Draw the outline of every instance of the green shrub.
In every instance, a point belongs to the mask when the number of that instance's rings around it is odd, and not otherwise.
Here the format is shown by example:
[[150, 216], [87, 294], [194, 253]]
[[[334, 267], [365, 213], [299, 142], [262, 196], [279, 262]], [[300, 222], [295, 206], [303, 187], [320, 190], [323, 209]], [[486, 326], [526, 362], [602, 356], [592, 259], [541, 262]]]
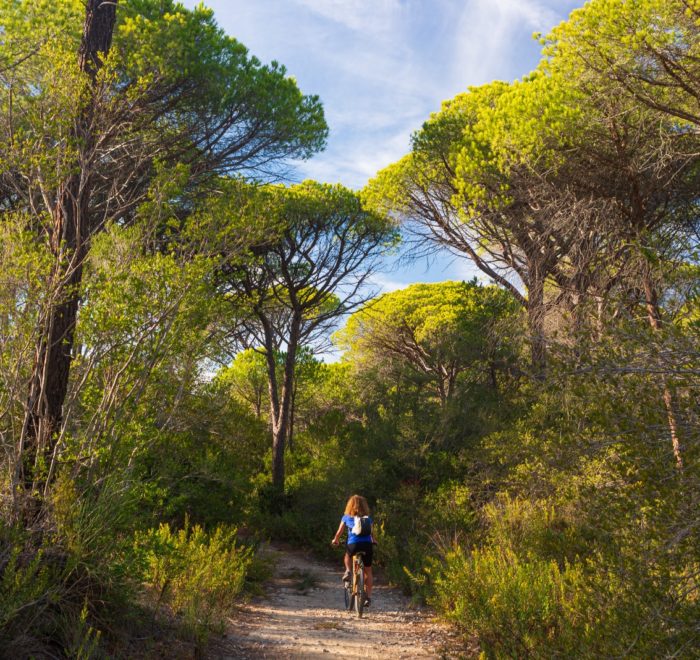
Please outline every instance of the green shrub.
[[413, 484], [403, 484], [392, 497], [380, 500], [377, 505], [377, 513], [378, 523], [375, 529], [375, 535], [379, 545], [377, 554], [386, 568], [388, 576], [393, 582], [401, 586], [405, 592], [414, 594], [418, 599], [422, 599], [426, 586], [423, 575], [427, 553], [428, 539], [422, 522], [428, 519], [430, 515], [422, 506], [423, 502], [420, 488]]
[[29, 644], [29, 649], [35, 650], [41, 642], [31, 633], [46, 622], [46, 611], [61, 594], [61, 585], [56, 576], [44, 560], [43, 550], [34, 548], [25, 534], [0, 522], [0, 648], [12, 648], [23, 639], [25, 644]]
[[331, 547], [330, 540], [338, 526], [346, 499], [352, 492], [346, 491], [345, 481], [341, 478], [335, 479], [336, 472], [332, 465], [318, 473], [312, 468], [305, 468], [287, 479], [286, 490], [283, 498], [275, 497], [268, 475], [261, 475], [256, 485], [257, 503], [257, 510], [252, 513], [251, 523], [252, 527], [273, 539], [301, 544], [312, 549], [318, 554], [327, 558], [337, 557], [337, 551]]
[[159, 528], [137, 534], [135, 545], [138, 554], [142, 557], [143, 579], [157, 593], [158, 603], [166, 605], [182, 617], [197, 639], [203, 640], [212, 628], [221, 628], [224, 620], [243, 590], [247, 572], [252, 560], [252, 550], [236, 543], [236, 528], [219, 526], [210, 534], [198, 525], [190, 527], [187, 522], [184, 528], [176, 531], [166, 524], [161, 524]]
[[570, 634], [576, 625], [573, 619], [578, 608], [580, 595], [577, 588], [582, 578], [581, 564], [569, 564], [562, 570], [556, 562], [532, 558], [523, 561], [511, 549], [496, 547], [464, 553], [461, 549], [447, 554], [443, 569], [436, 578], [433, 602], [440, 611], [466, 634], [478, 637], [484, 652], [490, 657], [553, 657], [559, 654], [576, 656], [577, 646]]
[[53, 488], [45, 516], [30, 530], [19, 525], [11, 526], [0, 521], [0, 647], [10, 657], [41, 657], [59, 648], [67, 657], [91, 658], [100, 652], [107, 628], [114, 634], [128, 615], [134, 600], [133, 582], [128, 578], [131, 566], [125, 544], [120, 541], [118, 531], [128, 510], [117, 483], [105, 482], [100, 489], [95, 488], [79, 494], [74, 481], [59, 479]]
[[418, 601], [424, 601], [430, 593], [431, 585], [432, 566], [436, 553], [446, 552], [467, 540], [475, 529], [476, 517], [471, 501], [471, 491], [467, 486], [456, 481], [446, 481], [434, 491], [424, 493], [418, 484], [403, 484], [393, 496], [379, 501], [377, 507], [377, 517], [376, 536], [379, 543], [378, 555], [392, 581], [400, 585]]
[[89, 622], [89, 614], [87, 600], [78, 616], [71, 617], [67, 617], [64, 633], [64, 646], [67, 657], [77, 660], [88, 660], [94, 657], [98, 657], [101, 635], [101, 631], [94, 629]]
[[547, 499], [538, 499], [512, 498], [506, 495], [501, 495], [483, 507], [483, 516], [488, 538], [494, 543], [508, 548], [522, 557], [530, 555], [557, 561], [561, 567], [565, 561], [575, 561], [578, 556], [587, 556], [590, 550], [586, 543], [586, 534], [582, 527], [583, 521], [574, 519], [573, 515], [564, 508]]
[[596, 554], [587, 559], [559, 562], [533, 554], [519, 554], [510, 547], [511, 538], [468, 552], [461, 549], [448, 553], [442, 564], [435, 563], [431, 602], [468, 637], [477, 639], [488, 658], [526, 657], [531, 658], [573, 657], [580, 658], [623, 657], [698, 657], [691, 652], [698, 643], [697, 623], [700, 604], [697, 600], [696, 571], [680, 575], [667, 569], [669, 564], [679, 564], [674, 558], [639, 557], [644, 548], [622, 548], [614, 562], [608, 555]]

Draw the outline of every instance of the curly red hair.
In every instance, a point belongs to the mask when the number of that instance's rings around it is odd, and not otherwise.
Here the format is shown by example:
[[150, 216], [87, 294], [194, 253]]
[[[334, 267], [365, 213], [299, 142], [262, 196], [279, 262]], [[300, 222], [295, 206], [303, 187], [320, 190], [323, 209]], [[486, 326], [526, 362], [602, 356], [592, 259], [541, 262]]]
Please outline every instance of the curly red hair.
[[356, 516], [368, 516], [370, 513], [369, 505], [365, 497], [358, 495], [353, 495], [348, 500], [346, 504], [344, 513], [347, 515]]

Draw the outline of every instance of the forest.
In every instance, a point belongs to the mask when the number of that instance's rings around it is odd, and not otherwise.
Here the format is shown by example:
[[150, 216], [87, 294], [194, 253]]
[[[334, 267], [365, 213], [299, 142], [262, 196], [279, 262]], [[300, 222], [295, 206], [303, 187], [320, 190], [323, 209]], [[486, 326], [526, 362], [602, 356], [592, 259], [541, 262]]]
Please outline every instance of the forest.
[[[372, 504], [380, 565], [389, 580], [455, 627], [466, 650], [476, 644], [483, 658], [698, 658], [700, 649], [700, 0], [590, 0], [541, 40], [539, 67], [519, 80], [466, 88], [417, 126], [407, 153], [356, 191], [328, 181], [289, 182], [290, 167], [324, 150], [329, 134], [321, 98], [304, 93], [282, 63], [263, 63], [220, 28], [210, 8], [187, 9], [175, 0], [3, 0], [0, 4], [0, 658], [161, 657], [167, 640], [178, 639], [201, 658], [238, 601], [260, 590], [270, 568], [256, 551], [265, 539], [309, 545], [321, 556], [339, 559], [328, 544], [348, 496], [362, 492]], [[477, 267], [479, 279], [415, 285], [377, 296], [371, 278], [400, 248], [411, 251], [447, 250]]]

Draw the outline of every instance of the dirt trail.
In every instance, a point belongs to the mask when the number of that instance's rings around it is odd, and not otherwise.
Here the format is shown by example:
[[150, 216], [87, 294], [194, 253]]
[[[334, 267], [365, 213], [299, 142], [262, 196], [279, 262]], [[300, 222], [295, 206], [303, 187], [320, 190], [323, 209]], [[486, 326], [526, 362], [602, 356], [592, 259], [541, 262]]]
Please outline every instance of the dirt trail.
[[428, 613], [409, 608], [408, 600], [397, 590], [382, 584], [375, 585], [371, 607], [366, 610], [362, 619], [344, 610], [340, 569], [320, 562], [298, 553], [277, 549], [269, 549], [276, 562], [275, 575], [268, 587], [266, 596], [247, 604], [230, 623], [226, 646], [219, 658], [326, 658], [334, 656], [345, 658], [381, 658], [385, 660], [404, 658], [455, 658], [459, 655], [448, 650], [456, 641], [450, 630], [432, 619]]

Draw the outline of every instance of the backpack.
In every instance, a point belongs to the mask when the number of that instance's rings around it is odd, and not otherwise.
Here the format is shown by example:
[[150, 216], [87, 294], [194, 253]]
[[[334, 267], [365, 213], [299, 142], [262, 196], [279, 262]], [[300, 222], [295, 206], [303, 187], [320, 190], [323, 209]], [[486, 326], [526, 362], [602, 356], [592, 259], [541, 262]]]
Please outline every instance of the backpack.
[[369, 536], [371, 533], [371, 522], [369, 516], [354, 516], [354, 524], [351, 530], [352, 534], [356, 536]]

